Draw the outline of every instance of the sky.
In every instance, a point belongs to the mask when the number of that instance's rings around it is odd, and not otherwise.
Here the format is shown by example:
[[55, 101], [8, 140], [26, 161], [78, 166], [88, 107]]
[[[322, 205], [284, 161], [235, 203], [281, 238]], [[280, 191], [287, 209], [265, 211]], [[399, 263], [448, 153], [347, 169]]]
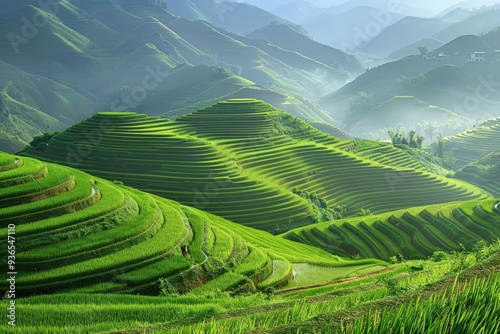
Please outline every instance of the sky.
[[[437, 14], [450, 7], [456, 4], [467, 2], [469, 6], [476, 7], [474, 6], [484, 4], [491, 5], [500, 2], [500, 0], [428, 0], [389, 0], [392, 1], [398, 1], [408, 6], [427, 9], [434, 14]], [[267, 10], [270, 10], [276, 8], [285, 3], [293, 2], [295, 0], [235, 0], [241, 2], [247, 2], [258, 6]], [[321, 8], [339, 4], [350, 1], [357, 1], [355, 0], [305, 0]], [[225, 0], [217, 0], [221, 2]]]
[[[403, 3], [410, 6], [417, 7], [425, 8], [435, 13], [438, 13], [456, 4], [464, 2], [463, 0], [416, 0], [418, 1], [412, 0], [399, 0]], [[498, 0], [478, 0], [480, 1], [469, 0], [468, 3], [484, 3], [490, 5], [494, 4], [498, 2]]]

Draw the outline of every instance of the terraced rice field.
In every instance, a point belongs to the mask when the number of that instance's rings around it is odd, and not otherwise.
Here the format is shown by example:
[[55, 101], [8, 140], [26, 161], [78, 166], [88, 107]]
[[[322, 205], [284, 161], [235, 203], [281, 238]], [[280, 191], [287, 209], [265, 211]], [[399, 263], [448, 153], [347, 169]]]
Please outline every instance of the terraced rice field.
[[332, 136], [347, 140], [354, 140], [355, 136], [352, 134], [342, 129], [330, 124], [318, 122], [312, 122], [308, 124], [310, 124], [317, 129], [322, 132], [332, 135]]
[[437, 250], [452, 251], [460, 251], [464, 247], [470, 251], [479, 240], [490, 242], [496, 241], [500, 233], [500, 211], [494, 207], [500, 201], [496, 200], [485, 200], [481, 201], [472, 201], [416, 208], [371, 216], [340, 220], [334, 222], [317, 224], [287, 232], [282, 236], [288, 239], [314, 246], [340, 256], [349, 257], [359, 256], [363, 258], [375, 258], [388, 260], [393, 256], [402, 256], [406, 259], [425, 259]]
[[467, 165], [460, 170], [455, 175], [456, 178], [463, 180], [476, 185], [490, 192], [494, 197], [500, 197], [500, 149], [487, 155], [483, 158]]
[[[16, 271], [24, 273], [15, 280], [20, 295], [59, 291], [144, 293], [158, 295], [160, 291], [159, 278], [167, 279], [179, 293], [189, 292], [202, 294], [216, 287], [221, 291], [253, 291], [257, 288], [287, 283], [291, 279], [292, 263], [304, 261], [329, 266], [352, 266], [360, 263], [344, 260], [308, 246], [296, 244], [261, 231], [256, 231], [189, 207], [115, 183], [98, 178], [77, 170], [25, 157], [19, 157], [0, 153], [0, 238], [7, 240], [9, 228], [15, 225]], [[277, 261], [283, 265], [279, 276], [273, 266]], [[2, 252], [2, 257], [7, 259], [6, 248]], [[2, 282], [0, 288], [5, 289], [7, 284]]]
[[94, 175], [112, 180], [118, 179], [126, 184], [182, 203], [200, 208], [238, 223], [276, 233], [307, 225], [314, 221], [315, 210], [311, 203], [295, 194], [293, 190], [308, 191], [325, 200], [329, 207], [346, 205], [349, 214], [354, 214], [363, 208], [375, 213], [428, 204], [486, 198], [488, 194], [478, 188], [460, 181], [448, 179], [430, 173], [400, 150], [387, 147], [376, 151], [352, 153], [348, 149], [357, 142], [341, 140], [321, 132], [302, 121], [261, 101], [250, 99], [233, 99], [205, 108], [174, 121], [132, 113], [100, 113], [56, 136], [47, 143], [23, 153], [44, 160], [75, 166]]
[[463, 167], [468, 164], [478, 160], [495, 151], [500, 147], [500, 118], [494, 118], [485, 122], [480, 126], [451, 137], [445, 138], [445, 146], [446, 150], [453, 150], [457, 160], [455, 168], [458, 169]]

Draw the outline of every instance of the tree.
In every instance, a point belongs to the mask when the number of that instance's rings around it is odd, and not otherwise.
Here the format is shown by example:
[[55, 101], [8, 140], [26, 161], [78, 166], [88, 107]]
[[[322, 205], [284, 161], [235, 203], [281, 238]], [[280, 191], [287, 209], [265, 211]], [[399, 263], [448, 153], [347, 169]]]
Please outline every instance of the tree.
[[389, 130], [387, 133], [390, 139], [393, 146], [398, 145], [407, 145], [408, 147], [415, 148], [421, 148], [424, 140], [424, 137], [419, 135], [416, 131], [411, 130], [408, 136], [407, 136], [405, 132], [400, 133]]
[[432, 143], [433, 139], [433, 138], [436, 131], [438, 127], [437, 123], [434, 121], [424, 121], [423, 123], [419, 124], [423, 129], [425, 133], [429, 138]]
[[441, 133], [440, 133], [436, 142], [435, 155], [440, 158], [443, 158], [445, 152], [444, 145], [444, 139]]
[[416, 148], [417, 146], [416, 139], [415, 134], [416, 136], [416, 132], [412, 130], [411, 132], [410, 130], [409, 137], [409, 146], [412, 147]]
[[419, 46], [418, 49], [422, 56], [426, 55], [428, 52], [428, 48], [424, 46]]
[[421, 149], [422, 147], [422, 145], [425, 139], [423, 136], [417, 135], [417, 137], [416, 141], [417, 147]]

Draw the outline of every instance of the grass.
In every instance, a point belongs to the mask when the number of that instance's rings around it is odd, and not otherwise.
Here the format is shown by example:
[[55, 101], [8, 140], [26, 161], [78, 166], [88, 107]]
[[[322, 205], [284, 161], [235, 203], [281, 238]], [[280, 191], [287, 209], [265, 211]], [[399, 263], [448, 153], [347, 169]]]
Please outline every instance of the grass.
[[305, 287], [335, 281], [346, 278], [358, 276], [366, 272], [370, 272], [386, 268], [383, 266], [370, 264], [368, 265], [363, 265], [348, 267], [328, 267], [312, 265], [307, 263], [295, 263], [291, 266], [293, 267], [294, 277], [292, 281], [286, 287], [287, 289], [297, 287]]
[[450, 289], [440, 293], [436, 293], [426, 300], [417, 299], [397, 309], [376, 310], [357, 320], [351, 325], [346, 325], [343, 329], [343, 333], [466, 333], [472, 332], [485, 333], [494, 333], [500, 331], [500, 325], [496, 320], [500, 315], [500, 278], [498, 274], [487, 278], [477, 279], [453, 285]]
[[[421, 326], [433, 326], [451, 321], [454, 326], [492, 326], [498, 326], [494, 320], [480, 324], [481, 317], [478, 312], [485, 316], [496, 317], [496, 307], [498, 299], [498, 267], [500, 258], [497, 253], [469, 269], [461, 269], [458, 278], [447, 270], [448, 260], [439, 263], [422, 261], [397, 264], [393, 270], [356, 283], [346, 282], [330, 286], [331, 292], [322, 294], [312, 290], [306, 290], [310, 295], [300, 295], [275, 296], [270, 299], [264, 295], [241, 296], [237, 298], [230, 298], [218, 288], [220, 292], [207, 291], [205, 296], [190, 295], [171, 297], [152, 297], [112, 294], [59, 294], [19, 299], [19, 309], [26, 317], [20, 317], [16, 332], [29, 333], [36, 328], [43, 333], [82, 333], [86, 331], [120, 331], [126, 333], [137, 333], [148, 331], [163, 333], [216, 333], [220, 332], [243, 333], [250, 331], [264, 331], [272, 333], [324, 333], [330, 329], [342, 332], [368, 326], [381, 326], [379, 332], [387, 332], [385, 325], [397, 329], [401, 323], [405, 323], [405, 332], [419, 330]], [[411, 283], [413, 290], [394, 292], [392, 281], [397, 285]], [[238, 275], [228, 274], [219, 280], [238, 281]], [[415, 271], [410, 268], [421, 265], [423, 271]], [[82, 310], [94, 318], [81, 317]], [[423, 317], [433, 321], [424, 322], [415, 320]], [[2, 323], [6, 333], [14, 332]], [[72, 328], [59, 325], [72, 322]], [[425, 312], [432, 308], [438, 312]], [[435, 278], [426, 281], [421, 278]], [[459, 320], [468, 319], [467, 323]]]

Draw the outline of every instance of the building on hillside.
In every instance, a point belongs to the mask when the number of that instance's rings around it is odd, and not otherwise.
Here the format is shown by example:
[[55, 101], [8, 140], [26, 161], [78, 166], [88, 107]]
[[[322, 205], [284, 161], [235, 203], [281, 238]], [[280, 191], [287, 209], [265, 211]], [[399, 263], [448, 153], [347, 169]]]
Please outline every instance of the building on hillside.
[[473, 62], [484, 62], [486, 59], [486, 52], [474, 52], [471, 54], [471, 58], [470, 61]]
[[500, 50], [496, 50], [493, 52], [475, 52], [471, 54], [471, 57], [470, 61], [473, 62], [500, 62]]

